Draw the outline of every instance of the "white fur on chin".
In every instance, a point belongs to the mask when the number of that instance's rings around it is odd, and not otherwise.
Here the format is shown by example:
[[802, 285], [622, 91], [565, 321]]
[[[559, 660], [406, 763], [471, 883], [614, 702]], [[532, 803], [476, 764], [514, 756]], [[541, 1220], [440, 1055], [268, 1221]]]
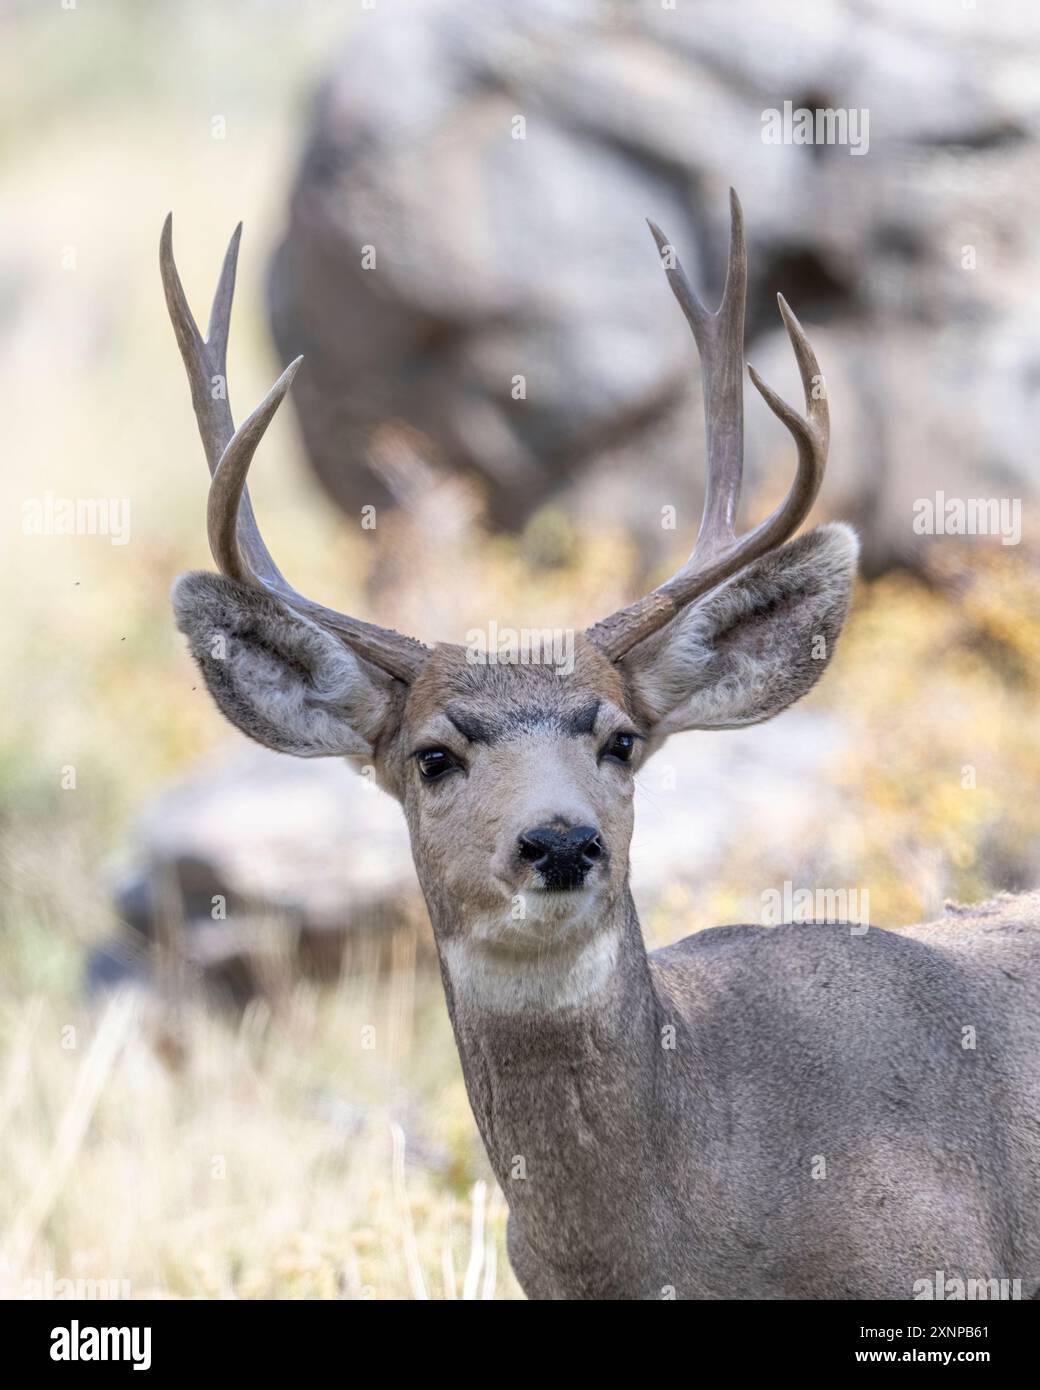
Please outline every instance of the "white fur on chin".
[[539, 893], [527, 895], [525, 919], [512, 921], [507, 910], [500, 916], [485, 914], [468, 924], [465, 936], [454, 936], [443, 943], [444, 962], [457, 999], [496, 1013], [556, 1013], [580, 1007], [600, 994], [611, 978], [618, 956], [619, 936], [615, 927], [596, 929], [603, 909], [598, 894], [579, 895]]

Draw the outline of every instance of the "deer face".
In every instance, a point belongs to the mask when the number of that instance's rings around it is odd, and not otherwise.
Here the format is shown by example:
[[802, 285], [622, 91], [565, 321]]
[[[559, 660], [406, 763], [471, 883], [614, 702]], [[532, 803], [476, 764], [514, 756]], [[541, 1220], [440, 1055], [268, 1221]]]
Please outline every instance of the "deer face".
[[467, 935], [495, 951], [532, 952], [594, 930], [607, 902], [615, 900], [625, 885], [632, 825], [633, 779], [644, 734], [629, 707], [620, 673], [586, 642], [579, 643], [573, 670], [565, 674], [550, 665], [474, 664], [462, 647], [437, 647], [411, 691], [388, 770], [407, 815], [420, 881], [437, 920], [464, 923]]
[[[634, 776], [639, 764], [673, 731], [741, 726], [766, 720], [806, 693], [826, 668], [848, 607], [858, 547], [849, 528], [828, 525], [788, 542], [812, 507], [822, 480], [828, 437], [827, 393], [809, 342], [782, 300], [781, 308], [802, 377], [807, 415], [799, 416], [751, 372], [756, 387], [796, 440], [799, 467], [785, 502], [757, 528], [739, 537], [733, 529], [742, 472], [742, 348], [746, 263], [741, 212], [734, 194], [729, 269], [721, 308], [711, 315], [694, 295], [663, 236], [654, 229], [672, 287], [693, 329], [703, 364], [709, 469], [704, 514], [695, 550], [677, 574], [646, 597], [592, 627], [576, 644], [573, 670], [474, 663], [460, 646], [435, 648], [323, 607], [290, 588], [260, 537], [244, 485], [251, 458], [299, 363], [293, 363], [253, 414], [235, 431], [225, 393], [214, 399], [211, 382], [226, 379], [226, 344], [238, 235], [232, 239], [214, 301], [209, 341], [203, 341], [186, 303], [173, 261], [170, 221], [164, 228], [160, 256], [165, 289], [213, 478], [208, 505], [208, 539], [222, 575], [188, 574], [174, 588], [174, 608], [213, 697], [232, 723], [266, 746], [303, 757], [344, 755], [370, 766], [405, 808], [417, 868], [444, 954], [483, 953], [494, 961], [571, 956], [572, 977], [581, 977], [591, 953], [599, 973], [610, 965], [610, 908], [626, 889]], [[507, 966], [503, 999], [512, 999]]]
[[550, 946], [569, 950], [591, 940], [626, 887], [635, 777], [643, 763], [673, 731], [738, 727], [767, 719], [807, 692], [827, 666], [847, 608], [855, 565], [856, 539], [846, 527], [823, 526], [755, 562], [613, 662], [586, 637], [576, 639], [574, 669], [565, 674], [552, 665], [473, 664], [465, 647], [437, 646], [410, 683], [391, 677], [323, 628], [259, 589], [209, 573], [183, 576], [173, 592], [176, 612], [212, 694], [231, 722], [262, 744], [298, 756], [343, 756], [376, 772], [378, 782], [403, 804], [420, 881], [438, 930], [503, 956], [543, 955]]

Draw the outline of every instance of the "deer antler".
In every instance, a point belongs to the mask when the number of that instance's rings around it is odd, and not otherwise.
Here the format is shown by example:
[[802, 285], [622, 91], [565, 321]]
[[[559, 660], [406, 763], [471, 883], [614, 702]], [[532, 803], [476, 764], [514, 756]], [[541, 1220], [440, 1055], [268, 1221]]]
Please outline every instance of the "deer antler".
[[292, 361], [261, 403], [236, 431], [227, 392], [226, 354], [241, 225], [232, 234], [214, 297], [207, 339], [203, 340], [187, 303], [172, 251], [172, 213], [164, 223], [160, 244], [160, 265], [167, 305], [189, 381], [195, 415], [212, 478], [208, 497], [207, 520], [211, 551], [221, 574], [256, 588], [267, 590], [289, 607], [338, 635], [358, 654], [401, 681], [413, 681], [430, 652], [420, 641], [327, 608], [296, 592], [282, 576], [259, 532], [245, 483], [253, 455], [292, 382], [302, 358]]
[[[794, 436], [798, 453], [796, 477], [784, 502], [755, 529], [737, 538], [735, 524], [743, 471], [743, 342], [747, 265], [742, 211], [736, 193], [731, 189], [731, 236], [727, 278], [719, 310], [709, 313], [693, 290], [680, 264], [666, 270], [669, 283], [692, 329], [702, 363], [707, 447], [707, 484], [700, 530], [690, 558], [672, 578], [632, 605], [613, 614], [588, 630], [589, 639], [614, 662], [639, 642], [664, 626], [691, 602], [792, 536], [810, 511], [823, 481], [829, 438], [829, 416], [818, 362], [802, 329], [783, 297], [778, 295], [780, 311], [797, 360], [806, 401], [807, 419], [795, 412], [749, 367], [750, 378], [774, 413]], [[651, 230], [662, 256], [670, 249], [664, 235], [651, 223]]]

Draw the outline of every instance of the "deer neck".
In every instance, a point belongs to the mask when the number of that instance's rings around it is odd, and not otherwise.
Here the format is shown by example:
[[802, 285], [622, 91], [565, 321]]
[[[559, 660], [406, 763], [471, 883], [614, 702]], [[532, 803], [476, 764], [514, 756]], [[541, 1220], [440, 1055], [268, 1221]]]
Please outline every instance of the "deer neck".
[[[436, 923], [447, 1000], [470, 1100], [493, 1170], [506, 1196], [521, 1239], [541, 1260], [561, 1268], [594, 1255], [597, 1240], [608, 1246], [616, 1229], [616, 1204], [622, 1200], [628, 1209], [644, 1205], [656, 1062], [659, 1052], [656, 1002], [638, 919], [627, 885], [621, 897], [609, 908], [588, 944], [568, 957], [527, 964], [533, 978], [499, 977], [480, 956], [474, 960], [457, 923]], [[491, 978], [477, 976], [482, 967]]]

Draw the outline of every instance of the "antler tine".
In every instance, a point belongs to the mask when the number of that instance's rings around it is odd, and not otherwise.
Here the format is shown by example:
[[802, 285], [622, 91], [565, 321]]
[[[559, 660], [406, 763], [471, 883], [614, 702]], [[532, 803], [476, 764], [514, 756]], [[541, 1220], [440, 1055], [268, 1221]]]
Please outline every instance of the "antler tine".
[[[731, 229], [727, 275], [719, 308], [714, 314], [707, 310], [691, 286], [680, 262], [665, 267], [669, 284], [692, 329], [702, 364], [706, 441], [707, 473], [704, 508], [694, 553], [711, 553], [733, 538], [742, 479], [743, 451], [743, 340], [747, 276], [747, 259], [742, 208], [734, 190], [730, 190]], [[649, 226], [663, 258], [671, 247], [653, 222]]]
[[237, 226], [229, 242], [213, 302], [207, 340], [203, 340], [187, 302], [173, 253], [172, 213], [165, 218], [160, 241], [160, 267], [168, 310], [189, 381], [195, 414], [211, 474], [215, 472], [222, 454], [235, 431], [227, 390], [226, 357], [229, 325], [242, 223]]
[[302, 356], [293, 361], [239, 429], [235, 431], [227, 390], [226, 355], [241, 225], [233, 233], [220, 274], [210, 316], [207, 340], [203, 340], [188, 305], [172, 253], [172, 213], [164, 223], [160, 244], [160, 266], [168, 309], [188, 376], [197, 423], [212, 477], [207, 504], [207, 526], [211, 551], [221, 573], [241, 583], [266, 590], [293, 609], [343, 638], [357, 653], [396, 678], [410, 683], [424, 665], [430, 650], [420, 641], [324, 607], [300, 594], [285, 580], [265, 545], [253, 513], [246, 485], [248, 470], [256, 450], [298, 370]]
[[786, 499], [766, 520], [741, 540], [741, 546], [755, 547], [755, 554], [764, 553], [792, 535], [809, 513], [818, 495], [825, 473], [829, 444], [829, 412], [824, 379], [814, 352], [799, 322], [782, 295], [777, 294], [778, 304], [796, 359], [802, 383], [807, 414], [804, 418], [776, 394], [752, 367], [748, 367], [749, 376], [766, 403], [794, 437], [798, 453], [796, 476]]
[[[240, 505], [246, 490], [246, 478], [254, 453], [290, 386], [302, 361], [301, 355], [289, 365], [261, 403], [234, 434], [218, 463], [212, 478], [207, 501], [207, 527], [211, 552], [221, 572], [231, 578], [255, 586], [258, 577], [239, 549]], [[288, 587], [283, 579], [280, 584], [268, 575], [269, 584], [280, 589]]]
[[[237, 224], [227, 247], [211, 309], [206, 341], [202, 338], [186, 298], [173, 253], [171, 212], [164, 222], [160, 243], [160, 266], [168, 310], [188, 377], [197, 424], [211, 475], [215, 474], [223, 454], [235, 432], [229, 396], [226, 357], [242, 224]], [[286, 584], [260, 533], [246, 488], [237, 511], [239, 542], [254, 573], [275, 584]]]
[[[686, 606], [792, 536], [812, 508], [824, 477], [829, 439], [829, 414], [820, 366], [800, 324], [782, 296], [778, 296], [780, 311], [798, 363], [808, 413], [804, 419], [749, 368], [749, 376], [769, 406], [793, 436], [799, 453], [795, 478], [784, 502], [756, 528], [737, 539], [734, 523], [742, 479], [743, 449], [742, 385], [744, 308], [747, 266], [742, 214], [736, 194], [731, 190], [732, 226], [727, 280], [719, 310], [710, 315], [693, 291], [680, 265], [666, 269], [671, 287], [692, 328], [703, 366], [708, 468], [704, 510], [696, 544], [687, 562], [671, 579], [634, 604], [597, 623], [586, 635], [610, 660], [618, 661], [636, 644], [662, 628]], [[662, 254], [668, 245], [660, 231], [650, 226]]]

